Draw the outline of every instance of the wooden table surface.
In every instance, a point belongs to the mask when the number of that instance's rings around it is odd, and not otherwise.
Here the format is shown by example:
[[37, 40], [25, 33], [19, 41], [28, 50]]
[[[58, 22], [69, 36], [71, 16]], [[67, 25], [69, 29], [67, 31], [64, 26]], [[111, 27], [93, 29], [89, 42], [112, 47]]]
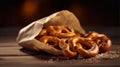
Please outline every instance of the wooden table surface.
[[109, 66], [111, 67], [120, 66], [120, 41], [119, 37], [116, 39], [111, 39], [114, 41], [111, 50], [105, 53], [100, 54], [95, 57], [90, 58], [86, 58], [86, 59], [79, 56], [73, 59], [69, 59], [64, 57], [65, 56], [55, 56], [39, 52], [35, 52], [26, 50], [24, 49], [16, 43], [15, 38], [16, 40], [16, 34], [14, 35], [2, 36], [3, 34], [2, 32], [0, 39], [0, 67], [28, 67], [26, 66], [33, 67], [49, 67], [47, 66], [54, 67], [58, 66], [69, 67], [67, 66], [74, 67], [79, 66], [86, 67], [90, 66], [91, 67], [99, 67], [103, 66], [104, 67]]

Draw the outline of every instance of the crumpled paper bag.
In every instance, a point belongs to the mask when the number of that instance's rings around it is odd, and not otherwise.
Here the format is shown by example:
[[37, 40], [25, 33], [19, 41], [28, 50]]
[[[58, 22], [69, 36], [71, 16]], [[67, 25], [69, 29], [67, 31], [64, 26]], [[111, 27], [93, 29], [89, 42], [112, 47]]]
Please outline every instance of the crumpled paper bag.
[[34, 38], [39, 34], [39, 32], [43, 29], [41, 28], [46, 27], [52, 25], [63, 25], [72, 27], [75, 31], [77, 33], [81, 34], [85, 34], [85, 32], [83, 28], [81, 26], [79, 21], [72, 12], [71, 12], [67, 10], [63, 10], [58, 12], [57, 12], [49, 16], [38, 20], [31, 23], [20, 30], [16, 40], [17, 40], [17, 43], [21, 46], [27, 49], [31, 50], [42, 51], [55, 55], [60, 55], [62, 54], [61, 50], [59, 50], [55, 48], [48, 45], [45, 45], [45, 44], [41, 42]]

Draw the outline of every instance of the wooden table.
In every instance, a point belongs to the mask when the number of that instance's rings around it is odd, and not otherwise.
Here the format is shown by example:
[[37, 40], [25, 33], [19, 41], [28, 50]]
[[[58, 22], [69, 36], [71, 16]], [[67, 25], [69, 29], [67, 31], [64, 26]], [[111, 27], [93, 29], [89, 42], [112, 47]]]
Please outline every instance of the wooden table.
[[74, 67], [79, 66], [86, 67], [90, 66], [91, 67], [99, 67], [103, 66], [104, 67], [109, 66], [111, 67], [120, 66], [120, 42], [117, 41], [120, 41], [119, 39], [113, 39], [113, 40], [118, 42], [114, 42], [112, 47], [111, 50], [105, 53], [100, 54], [95, 57], [90, 58], [86, 58], [86, 59], [79, 56], [73, 59], [69, 59], [64, 57], [65, 56], [55, 56], [43, 53], [30, 51], [23, 49], [22, 48], [22, 47], [17, 44], [15, 40], [16, 38], [16, 33], [15, 35], [3, 36], [1, 34], [0, 41], [0, 67], [28, 67], [26, 66], [33, 67], [47, 67], [49, 66], [54, 67], [58, 66], [69, 67], [67, 66]]

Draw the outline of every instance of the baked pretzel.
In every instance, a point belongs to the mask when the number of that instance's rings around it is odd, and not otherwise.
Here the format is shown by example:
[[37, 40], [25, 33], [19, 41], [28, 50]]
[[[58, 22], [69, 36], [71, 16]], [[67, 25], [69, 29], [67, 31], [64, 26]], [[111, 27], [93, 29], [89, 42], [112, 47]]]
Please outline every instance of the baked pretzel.
[[111, 46], [112, 46], [112, 42], [111, 41], [106, 35], [97, 33], [98, 32], [90, 32], [89, 34], [88, 32], [87, 38], [89, 38], [95, 42], [95, 44], [96, 42], [99, 47], [99, 52], [102, 53], [106, 52], [106, 51], [110, 50]]
[[40, 32], [35, 38], [38, 40], [43, 36], [44, 36], [48, 35], [47, 30], [48, 29], [42, 29]]
[[49, 34], [53, 36], [60, 37], [58, 38], [63, 38], [72, 37], [76, 35], [74, 32], [74, 31], [71, 27], [63, 26], [49, 26], [47, 29]]
[[82, 57], [93, 57], [97, 55], [99, 51], [99, 49], [96, 43], [91, 40], [87, 38], [78, 37], [72, 38], [71, 37], [70, 41], [69, 41], [71, 46], [75, 48], [72, 50], [76, 50]]
[[111, 47], [112, 43], [111, 41], [106, 35], [97, 33], [98, 32], [90, 32], [84, 36], [82, 36], [79, 34], [75, 33], [73, 29], [71, 27], [63, 26], [50, 26], [48, 27], [41, 30], [41, 31], [36, 38], [38, 40], [41, 42], [46, 43], [44, 44], [49, 45], [57, 49], [60, 49], [62, 51], [63, 55], [69, 58], [73, 58], [79, 54], [83, 57], [93, 57], [97, 55], [98, 53], [102, 53], [108, 51]]
[[77, 56], [77, 52], [71, 50], [71, 48], [69, 44], [68, 43], [68, 39], [61, 39], [59, 43], [59, 47], [62, 49], [63, 55], [69, 58], [73, 58], [73, 57]]
[[51, 46], [55, 47], [56, 49], [59, 45], [59, 38], [52, 36], [44, 36], [40, 38], [39, 41]]
[[47, 31], [47, 29], [42, 29], [40, 33], [39, 32], [38, 36], [44, 36], [48, 34]]

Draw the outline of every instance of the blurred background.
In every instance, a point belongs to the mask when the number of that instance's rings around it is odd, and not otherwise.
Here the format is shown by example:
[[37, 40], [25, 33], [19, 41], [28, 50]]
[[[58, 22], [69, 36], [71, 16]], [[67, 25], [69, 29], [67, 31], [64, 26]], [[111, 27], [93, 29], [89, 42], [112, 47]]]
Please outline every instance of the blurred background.
[[[102, 66], [104, 67], [108, 66], [113, 67], [120, 67], [120, 0], [0, 0], [0, 67], [27, 67], [25, 66], [33, 67], [37, 66], [38, 67], [42, 66], [43, 67], [47, 66], [50, 67], [50, 66], [57, 67], [63, 66], [64, 67], [68, 66], [73, 67], [77, 66], [88, 67], [88, 65], [91, 67], [98, 67]], [[65, 59], [64, 57], [60, 56], [52, 56], [48, 54], [41, 53], [41, 51], [39, 52], [34, 52], [36, 53], [27, 50], [21, 49], [16, 41], [17, 36], [20, 29], [29, 24], [32, 22], [47, 16], [56, 12], [60, 11], [63, 10], [68, 10], [74, 13], [75, 15], [79, 20], [81, 25], [85, 30], [88, 34], [89, 31], [94, 31], [105, 34], [106, 35], [111, 39], [113, 44], [112, 49], [108, 52], [104, 54], [100, 54], [99, 56], [95, 57], [82, 59], [82, 57], [77, 57], [73, 59], [72, 57], [69, 62], [68, 58]], [[57, 64], [61, 64], [60, 66]]]
[[79, 19], [80, 23], [85, 30], [88, 31], [93, 30], [98, 32], [107, 34], [109, 37], [114, 38], [115, 38], [114, 40], [117, 42], [120, 41], [120, 22], [120, 0], [0, 0], [0, 36], [9, 36], [14, 35], [12, 36], [17, 36], [18, 33], [21, 28], [29, 24], [34, 21], [47, 16], [55, 12], [63, 10], [68, 10], [74, 13], [77, 18]]
[[84, 26], [120, 26], [119, 17], [120, 12], [119, 11], [120, 7], [119, 6], [120, 1], [118, 0], [1, 0], [0, 3], [0, 27], [13, 27], [24, 26], [34, 21], [47, 16], [55, 12], [62, 10], [68, 10], [74, 13], [80, 21], [81, 25]]

